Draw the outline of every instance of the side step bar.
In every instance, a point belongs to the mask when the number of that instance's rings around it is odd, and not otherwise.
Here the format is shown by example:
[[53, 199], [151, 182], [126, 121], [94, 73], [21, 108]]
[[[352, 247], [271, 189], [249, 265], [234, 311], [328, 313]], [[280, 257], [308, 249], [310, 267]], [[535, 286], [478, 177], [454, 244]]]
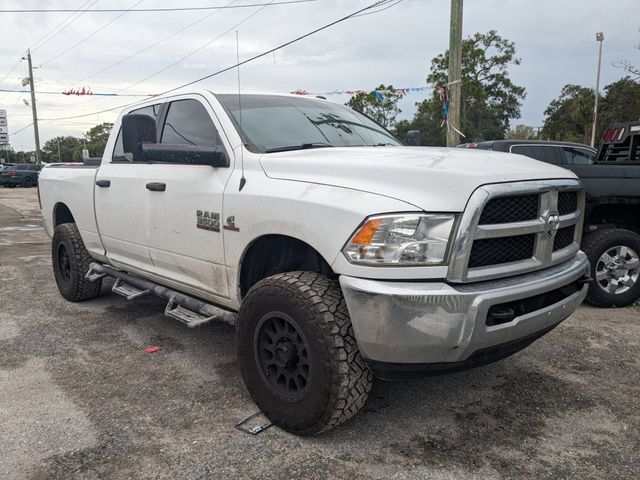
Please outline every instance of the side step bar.
[[128, 300], [132, 300], [151, 293], [168, 301], [165, 311], [165, 315], [191, 327], [196, 327], [215, 320], [235, 325], [237, 315], [234, 313], [155, 283], [94, 262], [90, 264], [89, 270], [84, 277], [91, 281], [95, 281], [106, 276], [116, 279], [112, 291]]

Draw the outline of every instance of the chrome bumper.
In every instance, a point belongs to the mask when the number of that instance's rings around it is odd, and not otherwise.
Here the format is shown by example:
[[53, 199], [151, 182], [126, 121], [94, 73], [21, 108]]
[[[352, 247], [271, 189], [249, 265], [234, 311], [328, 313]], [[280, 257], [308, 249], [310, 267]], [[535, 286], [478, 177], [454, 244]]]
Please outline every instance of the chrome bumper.
[[514, 318], [506, 324], [486, 325], [487, 314], [491, 306], [529, 298], [567, 286], [589, 275], [589, 263], [584, 252], [578, 252], [575, 257], [561, 264], [535, 272], [497, 280], [466, 284], [451, 284], [440, 282], [389, 282], [341, 276], [340, 282], [350, 315], [357, 342], [364, 359], [378, 362], [416, 364], [459, 362], [468, 358], [477, 351], [533, 335], [553, 327], [573, 313], [586, 296], [588, 285], [583, 283], [575, 292], [550, 305]]

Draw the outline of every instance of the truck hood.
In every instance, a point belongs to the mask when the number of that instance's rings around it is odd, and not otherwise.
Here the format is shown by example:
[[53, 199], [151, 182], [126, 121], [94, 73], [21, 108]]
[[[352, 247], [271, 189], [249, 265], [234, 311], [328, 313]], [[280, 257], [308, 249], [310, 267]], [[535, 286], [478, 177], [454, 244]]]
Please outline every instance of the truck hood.
[[576, 178], [570, 171], [520, 155], [482, 150], [428, 147], [349, 147], [345, 148], [323, 148], [264, 154], [260, 159], [264, 171], [269, 178], [290, 180], [348, 188], [386, 196], [406, 202], [426, 211], [443, 212], [459, 212], [464, 210], [467, 200], [475, 189], [484, 184], [530, 180]]

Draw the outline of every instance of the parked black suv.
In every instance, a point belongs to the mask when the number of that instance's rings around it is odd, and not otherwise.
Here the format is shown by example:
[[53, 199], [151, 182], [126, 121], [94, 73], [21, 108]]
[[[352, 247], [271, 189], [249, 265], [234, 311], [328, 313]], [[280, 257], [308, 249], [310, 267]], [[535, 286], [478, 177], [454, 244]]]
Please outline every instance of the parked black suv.
[[605, 131], [599, 151], [585, 145], [566, 142], [515, 140], [484, 141], [460, 145], [461, 148], [475, 148], [515, 153], [558, 165], [573, 171], [581, 179], [586, 191], [586, 211], [582, 244], [582, 249], [589, 257], [593, 279], [587, 299], [589, 303], [602, 307], [623, 306], [631, 304], [640, 297], [640, 122], [613, 125]]
[[17, 185], [21, 185], [26, 188], [31, 187], [37, 184], [40, 170], [41, 170], [41, 166], [33, 164], [15, 164], [11, 166], [3, 166], [0, 172], [0, 185], [13, 188]]

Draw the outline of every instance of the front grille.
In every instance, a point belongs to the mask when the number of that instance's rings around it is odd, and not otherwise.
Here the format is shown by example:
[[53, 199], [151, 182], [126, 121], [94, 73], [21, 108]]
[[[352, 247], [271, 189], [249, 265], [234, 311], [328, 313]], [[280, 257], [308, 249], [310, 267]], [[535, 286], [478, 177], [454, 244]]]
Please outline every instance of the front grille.
[[558, 230], [554, 238], [553, 251], [556, 251], [567, 247], [573, 242], [575, 233], [575, 226], [568, 226], [570, 227], [565, 227]]
[[542, 269], [567, 260], [577, 252], [577, 240], [582, 227], [582, 213], [584, 209], [584, 193], [580, 189], [579, 181], [568, 179], [493, 184], [480, 187], [469, 200], [467, 208], [462, 217], [447, 276], [453, 282], [469, 282], [501, 278]]
[[565, 192], [559, 192], [558, 199], [558, 211], [560, 215], [564, 215], [572, 213], [577, 210], [577, 192], [573, 191], [569, 191]]
[[510, 223], [535, 219], [538, 215], [539, 205], [539, 195], [522, 195], [518, 196], [498, 197], [493, 199], [488, 202], [483, 211], [479, 221], [480, 225], [496, 224], [501, 223]]
[[534, 252], [535, 234], [517, 236], [478, 240], [474, 242], [469, 262], [469, 268], [473, 268], [516, 261], [525, 260], [532, 257]]

